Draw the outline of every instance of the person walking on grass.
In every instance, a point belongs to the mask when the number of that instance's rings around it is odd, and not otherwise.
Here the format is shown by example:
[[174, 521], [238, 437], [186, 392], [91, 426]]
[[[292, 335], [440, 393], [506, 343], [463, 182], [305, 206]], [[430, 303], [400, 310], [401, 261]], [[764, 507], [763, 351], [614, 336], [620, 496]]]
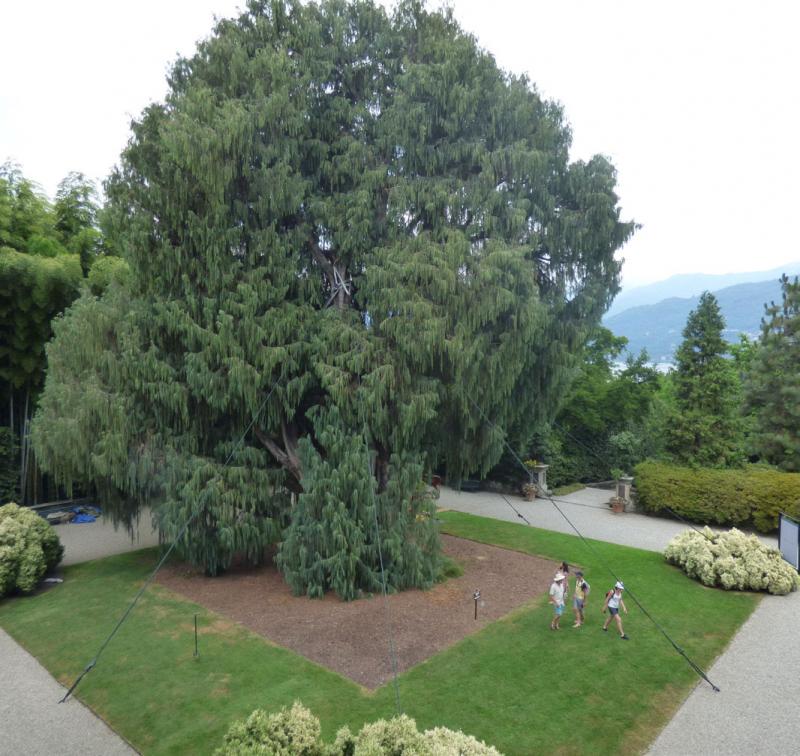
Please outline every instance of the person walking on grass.
[[585, 580], [582, 571], [576, 571], [575, 588], [573, 595], [573, 607], [575, 615], [575, 622], [573, 626], [575, 628], [579, 627], [584, 623], [585, 619], [584, 612], [590, 588], [589, 584]]
[[606, 619], [603, 626], [603, 631], [607, 631], [612, 618], [615, 620], [621, 639], [625, 640], [629, 639], [624, 631], [622, 621], [619, 612], [621, 608], [627, 616], [628, 611], [622, 598], [622, 593], [624, 590], [624, 584], [618, 581], [612, 590], [607, 593], [603, 609], [604, 614], [608, 608], [609, 615]]
[[560, 619], [564, 609], [564, 603], [565, 587], [564, 589], [565, 576], [559, 571], [555, 576], [549, 590], [549, 602], [553, 605], [554, 615], [550, 626], [552, 630], [559, 630]]

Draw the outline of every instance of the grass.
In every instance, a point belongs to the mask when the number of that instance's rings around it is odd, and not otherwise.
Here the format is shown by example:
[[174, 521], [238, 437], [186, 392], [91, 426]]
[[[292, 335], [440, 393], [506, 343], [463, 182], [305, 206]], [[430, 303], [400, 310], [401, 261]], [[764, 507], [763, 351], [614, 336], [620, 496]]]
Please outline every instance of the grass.
[[[401, 675], [399, 684], [403, 708], [423, 729], [440, 724], [476, 735], [508, 754], [555, 752], [562, 754], [635, 753], [645, 749], [698, 679], [695, 674], [630, 600], [626, 628], [632, 640], [624, 644], [612, 632], [602, 633], [601, 597], [611, 580], [592, 553], [575, 537], [453, 512], [439, 513], [447, 533], [583, 566], [593, 590], [588, 607], [589, 624], [573, 631], [568, 621], [559, 633], [549, 631], [550, 611], [544, 596]], [[230, 723], [258, 707], [274, 710], [299, 698], [321, 719], [324, 737], [331, 739], [343, 723], [357, 730], [362, 723], [394, 713], [394, 692], [390, 684], [372, 693], [156, 585], [150, 588], [91, 673], [83, 681], [76, 694], [143, 753], [208, 753], [214, 750]], [[8, 599], [0, 605], [0, 625], [38, 658], [61, 682], [69, 684], [93, 655], [154, 563], [157, 552], [149, 550], [70, 567], [64, 585], [34, 597]], [[708, 589], [693, 581], [653, 553], [595, 541], [599, 556], [610, 563], [655, 617], [700, 666], [707, 668], [758, 602], [757, 595]], [[200, 629], [200, 658], [193, 659], [193, 616], [197, 612]]]
[[564, 496], [586, 488], [586, 484], [576, 482], [560, 486], [553, 489], [553, 494], [557, 496]]

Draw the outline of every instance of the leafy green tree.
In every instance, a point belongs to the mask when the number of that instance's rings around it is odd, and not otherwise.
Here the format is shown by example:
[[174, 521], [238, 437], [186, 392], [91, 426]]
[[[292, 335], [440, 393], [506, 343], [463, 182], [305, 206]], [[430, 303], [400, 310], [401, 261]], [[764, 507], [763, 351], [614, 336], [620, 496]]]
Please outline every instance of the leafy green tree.
[[55, 226], [69, 252], [79, 256], [84, 274], [88, 273], [94, 261], [101, 253], [102, 235], [99, 229], [98, 215], [100, 208], [96, 189], [93, 183], [82, 174], [77, 172], [72, 172], [58, 185], [54, 206], [56, 222]]
[[[443, 459], [451, 478], [489, 469], [501, 455], [503, 435], [489, 427], [472, 402], [515, 439], [528, 435], [531, 424], [552, 414], [579, 350], [618, 288], [619, 264], [613, 256], [634, 229], [620, 220], [613, 167], [603, 158], [569, 164], [570, 134], [559, 107], [542, 100], [526, 79], [504, 74], [447, 13], [428, 13], [419, 2], [402, 2], [392, 16], [370, 2], [321, 2], [253, 2], [239, 19], [221, 21], [194, 57], [176, 62], [166, 103], [151, 105], [133, 127], [133, 137], [107, 187], [113, 243], [131, 266], [125, 336], [94, 352], [111, 395], [136, 412], [101, 432], [97, 442], [113, 449], [120, 518], [132, 518], [142, 497], [137, 476], [126, 476], [129, 458], [144, 450], [164, 481], [157, 513], [166, 538], [174, 537], [189, 514], [197, 515], [182, 542], [186, 555], [216, 572], [238, 551], [254, 556], [286, 526], [280, 564], [295, 590], [317, 594], [332, 587], [344, 597], [373, 587], [377, 558], [370, 490], [376, 495], [392, 586], [426, 585], [438, 567], [437, 541], [416, 488], [426, 470]], [[59, 426], [53, 415], [81, 415], [82, 405], [53, 402], [73, 376], [66, 370], [51, 373], [38, 422], [41, 457], [67, 480], [100, 475], [82, 455], [108, 462], [97, 446], [73, 448], [45, 429]], [[67, 316], [50, 352], [81, 370], [76, 338], [82, 315], [99, 306], [84, 301]], [[251, 418], [256, 422], [228, 467], [224, 464]]]
[[622, 467], [627, 471], [645, 456], [643, 434], [643, 427], [659, 384], [659, 375], [649, 364], [645, 351], [636, 357], [630, 356], [623, 362], [627, 338], [614, 336], [608, 329], [599, 327], [583, 350], [580, 368], [556, 415], [554, 428], [544, 439], [535, 439], [532, 455], [551, 463], [554, 484], [578, 481], [602, 480], [609, 478], [611, 467]]
[[743, 456], [742, 424], [739, 415], [740, 398], [739, 383], [733, 362], [725, 357], [730, 348], [721, 335], [725, 325], [716, 299], [710, 292], [704, 292], [701, 296], [697, 308], [690, 313], [683, 334], [683, 340], [676, 353], [676, 368], [673, 378], [675, 389], [676, 411], [670, 420], [667, 432], [667, 451], [680, 463], [712, 467], [718, 467], [741, 463]]
[[60, 214], [33, 183], [25, 178], [17, 166], [7, 164], [0, 168], [0, 422], [11, 430], [13, 459], [6, 455], [4, 470], [16, 467], [17, 492], [23, 501], [28, 499], [28, 479], [34, 486], [38, 478], [34, 459], [30, 454], [25, 429], [44, 381], [45, 345], [51, 336], [51, 320], [78, 296], [82, 278], [79, 237], [86, 229], [59, 227]]
[[782, 302], [766, 305], [757, 352], [751, 363], [746, 385], [747, 408], [754, 416], [753, 448], [764, 460], [787, 471], [800, 472], [800, 284], [796, 277], [793, 282], [784, 274], [781, 278]]

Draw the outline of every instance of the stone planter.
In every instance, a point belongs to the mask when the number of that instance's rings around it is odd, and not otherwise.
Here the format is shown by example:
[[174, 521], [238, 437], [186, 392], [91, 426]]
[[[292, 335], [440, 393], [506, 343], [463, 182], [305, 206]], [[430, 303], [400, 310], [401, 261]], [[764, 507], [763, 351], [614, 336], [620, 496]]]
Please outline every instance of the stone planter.
[[547, 485], [546, 475], [549, 465], [545, 464], [537, 464], [531, 468], [531, 473], [532, 481], [536, 486], [537, 490], [543, 495], [548, 495], [549, 491]]
[[616, 496], [624, 500], [625, 502], [630, 501], [630, 492], [634, 478], [630, 476], [621, 476], [616, 482]]
[[623, 513], [625, 509], [626, 502], [624, 498], [617, 496], [613, 496], [610, 501], [609, 504], [611, 508], [614, 513]]

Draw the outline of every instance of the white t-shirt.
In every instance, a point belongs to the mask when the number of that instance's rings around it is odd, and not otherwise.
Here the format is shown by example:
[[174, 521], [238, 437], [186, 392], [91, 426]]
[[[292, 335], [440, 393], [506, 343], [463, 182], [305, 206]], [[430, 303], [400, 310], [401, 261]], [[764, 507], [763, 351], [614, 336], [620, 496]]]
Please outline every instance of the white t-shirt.
[[608, 607], [618, 609], [620, 602], [622, 598], [622, 591], [618, 595], [616, 592], [612, 592], [612, 594], [608, 600]]
[[549, 595], [554, 598], [556, 605], [562, 605], [564, 602], [564, 587], [556, 582], [552, 582], [549, 592]]

